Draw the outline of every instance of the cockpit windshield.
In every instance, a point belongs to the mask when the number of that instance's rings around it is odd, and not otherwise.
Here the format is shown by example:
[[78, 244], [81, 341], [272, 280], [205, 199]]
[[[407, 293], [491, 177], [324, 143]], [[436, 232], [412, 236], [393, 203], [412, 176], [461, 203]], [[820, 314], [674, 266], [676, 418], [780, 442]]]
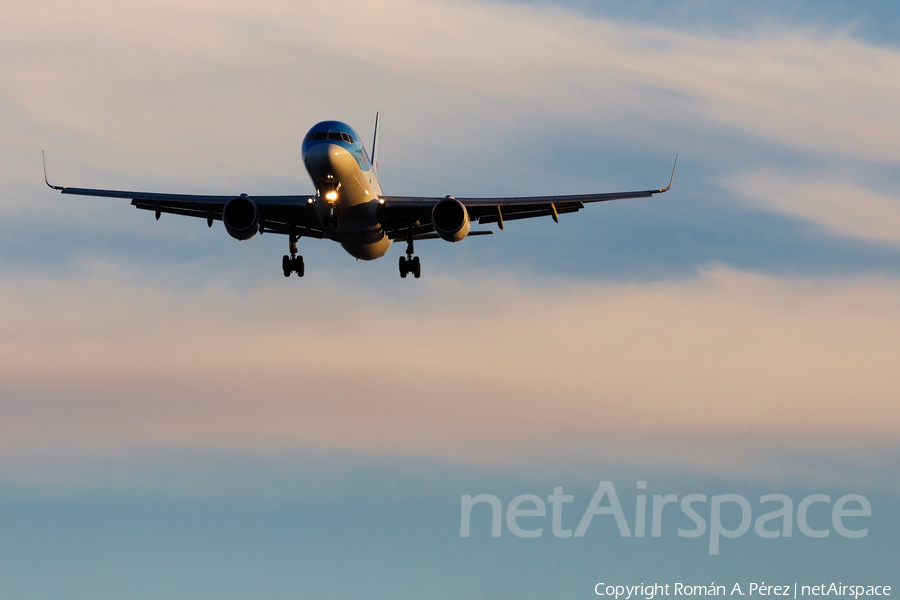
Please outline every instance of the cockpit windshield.
[[352, 136], [346, 133], [340, 132], [323, 132], [310, 132], [306, 137], [305, 142], [326, 140], [342, 141], [353, 144], [354, 140]]

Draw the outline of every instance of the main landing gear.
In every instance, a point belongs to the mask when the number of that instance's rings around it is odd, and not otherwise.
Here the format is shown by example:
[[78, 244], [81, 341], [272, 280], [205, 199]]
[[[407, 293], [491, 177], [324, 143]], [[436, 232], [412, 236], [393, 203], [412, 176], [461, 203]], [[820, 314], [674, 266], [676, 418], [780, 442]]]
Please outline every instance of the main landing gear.
[[405, 278], [411, 272], [415, 278], [419, 278], [421, 274], [421, 267], [419, 257], [413, 257], [409, 258], [401, 256], [399, 260], [400, 277]]
[[419, 257], [414, 257], [412, 229], [411, 227], [407, 245], [406, 256], [401, 256], [399, 260], [399, 269], [401, 278], [406, 278], [407, 274], [412, 273], [415, 278], [419, 278], [421, 274], [421, 267]]
[[288, 277], [295, 271], [299, 277], [304, 277], [305, 269], [303, 258], [302, 256], [297, 255], [297, 237], [292, 234], [289, 240], [289, 248], [290, 256], [284, 254], [282, 264], [284, 277]]

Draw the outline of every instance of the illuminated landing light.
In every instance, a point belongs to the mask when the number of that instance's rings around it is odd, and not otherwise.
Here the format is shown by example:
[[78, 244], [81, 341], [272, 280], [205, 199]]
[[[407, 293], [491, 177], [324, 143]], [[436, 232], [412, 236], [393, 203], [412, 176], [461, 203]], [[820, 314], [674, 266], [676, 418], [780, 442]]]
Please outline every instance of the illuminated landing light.
[[313, 204], [314, 202], [314, 198], [309, 198], [308, 200], [308, 204]]
[[383, 199], [379, 199], [378, 202], [383, 205], [385, 202], [385, 200]]
[[333, 201], [337, 199], [337, 192], [333, 191], [329, 191], [331, 192], [326, 193], [325, 198], [330, 201]]

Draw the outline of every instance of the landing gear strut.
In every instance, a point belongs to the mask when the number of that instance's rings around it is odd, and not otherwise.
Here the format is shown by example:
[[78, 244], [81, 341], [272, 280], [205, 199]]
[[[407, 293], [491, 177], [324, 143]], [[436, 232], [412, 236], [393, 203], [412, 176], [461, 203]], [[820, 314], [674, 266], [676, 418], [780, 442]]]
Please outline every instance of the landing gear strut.
[[303, 258], [297, 254], [297, 235], [291, 234], [289, 238], [289, 248], [290, 256], [284, 254], [282, 264], [284, 277], [288, 277], [295, 271], [299, 277], [303, 277], [305, 273], [305, 268]]
[[419, 257], [413, 256], [414, 252], [413, 237], [413, 229], [411, 224], [407, 241], [406, 257], [401, 256], [399, 260], [399, 269], [401, 278], [405, 278], [411, 272], [415, 278], [419, 278], [421, 274], [421, 267]]

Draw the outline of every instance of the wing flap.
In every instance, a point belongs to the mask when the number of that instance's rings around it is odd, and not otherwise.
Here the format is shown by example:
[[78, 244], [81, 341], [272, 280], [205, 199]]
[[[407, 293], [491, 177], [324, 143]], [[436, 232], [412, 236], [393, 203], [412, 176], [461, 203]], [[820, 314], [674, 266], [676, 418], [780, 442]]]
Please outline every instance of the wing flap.
[[188, 208], [176, 206], [146, 203], [142, 201], [133, 200], [132, 205], [141, 210], [156, 211], [163, 213], [206, 218], [212, 218], [216, 220], [221, 220], [222, 211], [220, 206], [215, 210], [198, 207], [194, 208]]
[[[155, 212], [215, 220], [221, 220], [225, 204], [237, 195], [202, 195], [159, 193], [67, 187], [55, 186], [62, 194], [129, 199], [135, 208]], [[309, 195], [262, 195], [260, 196], [249, 196], [259, 208], [264, 231], [288, 234], [293, 233], [306, 237], [323, 238], [324, 234], [316, 217], [308, 203]]]
[[[551, 205], [580, 204], [625, 199], [645, 198], [666, 191], [662, 189], [641, 191], [598, 194], [515, 197], [479, 198], [454, 198], [468, 208], [482, 208], [499, 206], [505, 208], [525, 207], [530, 205], [547, 206]], [[384, 208], [389, 210], [393, 208], [424, 209], [430, 209], [438, 202], [446, 198], [440, 197], [421, 197], [383, 196], [379, 199], [384, 200]]]
[[[514, 210], [519, 207], [501, 209], [503, 221], [514, 220], [547, 216], [551, 217], [555, 214], [553, 210], [550, 206], [542, 207], [536, 207], [530, 205], [522, 210]], [[583, 204], [578, 203], [576, 204], [570, 204], [556, 207], [556, 214], [576, 213], [583, 208]], [[494, 209], [486, 214], [477, 217], [479, 224], [493, 223], [498, 222], [499, 218]]]
[[[324, 234], [318, 226], [317, 222], [306, 215], [303, 219], [293, 218], [293, 223], [288, 219], [271, 216], [265, 209], [260, 208], [263, 231], [288, 235], [292, 232], [299, 237], [310, 237], [320, 239], [324, 238]], [[131, 203], [137, 209], [176, 215], [210, 219], [218, 221], [222, 219], [221, 206], [217, 209], [191, 208], [185, 208], [135, 200]], [[311, 226], [311, 222], [316, 224]]]
[[[426, 233], [417, 234], [413, 236], [413, 241], [436, 239], [440, 239], [440, 236], [434, 232]], [[466, 237], [489, 235], [495, 233], [491, 230], [475, 230], [468, 233]], [[394, 237], [390, 239], [405, 241], [408, 239], [408, 233], [404, 235], [398, 235]], [[402, 231], [398, 233], [403, 233]]]

